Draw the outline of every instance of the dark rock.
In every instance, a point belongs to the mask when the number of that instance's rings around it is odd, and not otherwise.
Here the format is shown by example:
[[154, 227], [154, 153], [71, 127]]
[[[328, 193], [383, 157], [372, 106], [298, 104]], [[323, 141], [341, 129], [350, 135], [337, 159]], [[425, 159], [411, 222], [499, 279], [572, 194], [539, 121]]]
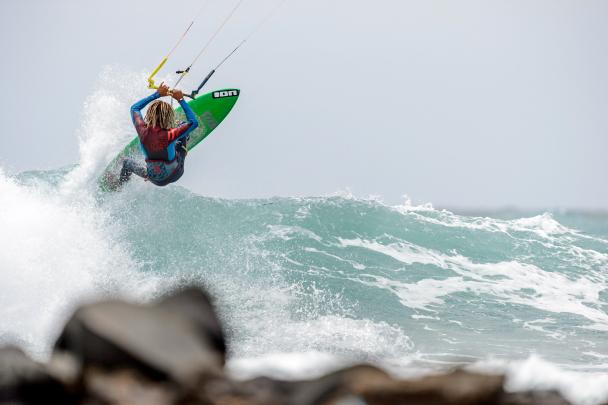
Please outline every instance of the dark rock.
[[528, 391], [530, 392], [510, 393], [505, 393], [501, 398], [497, 405], [570, 405], [570, 402], [563, 398], [558, 392], [552, 391]]
[[353, 392], [349, 382], [353, 375], [357, 374], [359, 378], [365, 378], [372, 382], [379, 381], [392, 380], [386, 373], [376, 368], [368, 366], [358, 366], [347, 370], [339, 371], [318, 379], [303, 381], [287, 381], [261, 377], [246, 381], [235, 381], [224, 379], [211, 379], [202, 384], [198, 395], [199, 403], [207, 403], [215, 405], [244, 404], [267, 405], [280, 405], [284, 404], [297, 405], [320, 404], [328, 403], [335, 398], [347, 396]]
[[211, 299], [205, 292], [198, 288], [188, 288], [183, 290], [178, 294], [174, 294], [160, 301], [157, 305], [179, 313], [190, 320], [197, 329], [199, 334], [207, 338], [214, 350], [222, 356], [222, 366], [225, 362], [226, 348], [225, 338], [221, 324], [215, 312]]
[[458, 370], [446, 375], [428, 377], [411, 381], [400, 381], [394, 379], [380, 369], [369, 366], [356, 366], [335, 372], [315, 380], [305, 381], [285, 381], [262, 378], [237, 383], [225, 381], [217, 382], [208, 381], [201, 395], [205, 402], [217, 405], [224, 405], [240, 403], [278, 405], [283, 404], [296, 405], [331, 404], [376, 405], [393, 404], [440, 405], [445, 404], [453, 405], [458, 404], [481, 405], [497, 403], [502, 394], [503, 377], [475, 374]]
[[488, 375], [472, 373], [461, 370], [457, 370], [448, 374], [426, 377], [418, 380], [406, 381], [394, 381], [386, 383], [371, 383], [366, 380], [359, 379], [352, 382], [353, 390], [361, 396], [367, 403], [376, 405], [401, 403], [422, 404], [480, 404], [494, 404], [501, 397], [504, 380], [504, 376]]
[[357, 404], [366, 403], [362, 394], [368, 387], [381, 387], [389, 385], [395, 381], [385, 372], [373, 366], [359, 365], [331, 373], [316, 380], [301, 382], [296, 385], [291, 397], [290, 404], [298, 405], [313, 404], [331, 404], [340, 401]]
[[83, 402], [85, 404], [109, 404], [150, 405], [168, 405], [178, 403], [179, 392], [172, 384], [166, 383], [153, 382], [143, 377], [136, 372], [131, 370], [125, 370], [113, 372], [109, 372], [89, 366], [84, 376], [84, 386], [86, 386], [86, 397]]
[[20, 349], [12, 347], [0, 348], [0, 403], [23, 404], [69, 404], [74, 403], [74, 400], [64, 386], [56, 379], [50, 375], [45, 367], [26, 356]]
[[203, 292], [190, 289], [175, 294], [155, 305], [145, 306], [112, 300], [84, 306], [77, 310], [67, 324], [55, 345], [55, 352], [69, 352], [86, 371], [86, 367], [100, 367], [110, 370], [133, 369], [154, 380], [171, 380], [183, 386], [193, 386], [206, 375], [219, 375], [225, 359], [225, 346], [220, 324], [208, 298]]

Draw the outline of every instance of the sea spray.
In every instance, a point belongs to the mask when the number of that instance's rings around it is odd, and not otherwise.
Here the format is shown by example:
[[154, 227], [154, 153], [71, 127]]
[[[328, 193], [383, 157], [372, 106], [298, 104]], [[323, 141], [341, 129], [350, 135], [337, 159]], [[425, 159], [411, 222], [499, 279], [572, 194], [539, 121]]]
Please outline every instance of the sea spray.
[[81, 127], [78, 132], [79, 151], [80, 155], [79, 162], [65, 178], [60, 191], [66, 194], [72, 193], [82, 195], [85, 188], [91, 193], [97, 185], [97, 178], [103, 169], [118, 153], [129, 142], [136, 136], [134, 131], [130, 114], [130, 107], [136, 101], [150, 94], [150, 90], [141, 85], [146, 81], [146, 72], [133, 73], [117, 66], [107, 66], [101, 73], [93, 91], [84, 104]]
[[105, 296], [120, 296], [143, 297], [156, 289], [156, 281], [149, 277], [142, 277], [136, 271], [139, 265], [121, 245], [115, 242], [102, 212], [77, 200], [72, 201], [55, 192], [57, 188], [38, 180], [25, 185], [0, 173], [0, 283], [2, 290], [0, 294], [0, 306], [2, 310], [0, 325], [0, 340], [4, 343], [17, 342], [38, 357], [45, 357], [66, 316], [79, 302]]

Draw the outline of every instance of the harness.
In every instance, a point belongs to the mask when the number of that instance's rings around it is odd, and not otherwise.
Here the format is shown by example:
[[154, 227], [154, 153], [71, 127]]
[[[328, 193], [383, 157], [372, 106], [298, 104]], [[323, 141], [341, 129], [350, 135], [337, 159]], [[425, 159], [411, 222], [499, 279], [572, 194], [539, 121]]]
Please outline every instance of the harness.
[[168, 162], [163, 160], [146, 160], [147, 172], [147, 176], [149, 180], [153, 181], [160, 182], [166, 179], [172, 175], [178, 170], [180, 165], [177, 158], [172, 161]]

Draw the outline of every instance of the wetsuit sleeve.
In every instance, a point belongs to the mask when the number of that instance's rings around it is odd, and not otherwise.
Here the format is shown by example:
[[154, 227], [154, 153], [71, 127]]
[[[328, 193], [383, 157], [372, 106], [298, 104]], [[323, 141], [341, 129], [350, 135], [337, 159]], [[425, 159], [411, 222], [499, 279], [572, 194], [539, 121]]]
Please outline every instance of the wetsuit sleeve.
[[134, 125], [139, 135], [141, 129], [145, 126], [145, 125], [141, 111], [147, 105], [151, 102], [159, 98], [160, 94], [156, 91], [155, 93], [139, 101], [132, 105], [131, 110], [131, 117]]
[[188, 104], [186, 103], [184, 99], [180, 99], [179, 103], [186, 115], [187, 121], [179, 126], [168, 131], [168, 142], [172, 142], [184, 138], [191, 132], [198, 127], [198, 122], [195, 115]]

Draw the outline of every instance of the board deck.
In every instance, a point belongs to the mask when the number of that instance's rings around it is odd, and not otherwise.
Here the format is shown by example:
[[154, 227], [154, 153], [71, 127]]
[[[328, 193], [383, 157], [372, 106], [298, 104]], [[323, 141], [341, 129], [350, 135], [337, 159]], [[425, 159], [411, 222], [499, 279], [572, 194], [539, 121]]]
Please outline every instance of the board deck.
[[[215, 130], [230, 112], [236, 103], [240, 95], [240, 89], [225, 89], [214, 91], [200, 96], [195, 99], [188, 102], [195, 115], [200, 126], [191, 133], [187, 147], [189, 151], [195, 147]], [[139, 139], [135, 137], [110, 163], [103, 172], [98, 181], [101, 190], [106, 191], [113, 191], [117, 189], [118, 178], [122, 165], [123, 158], [127, 156], [139, 160], [145, 160], [139, 146]], [[185, 115], [181, 107], [177, 106], [176, 113], [177, 120], [185, 120]]]

